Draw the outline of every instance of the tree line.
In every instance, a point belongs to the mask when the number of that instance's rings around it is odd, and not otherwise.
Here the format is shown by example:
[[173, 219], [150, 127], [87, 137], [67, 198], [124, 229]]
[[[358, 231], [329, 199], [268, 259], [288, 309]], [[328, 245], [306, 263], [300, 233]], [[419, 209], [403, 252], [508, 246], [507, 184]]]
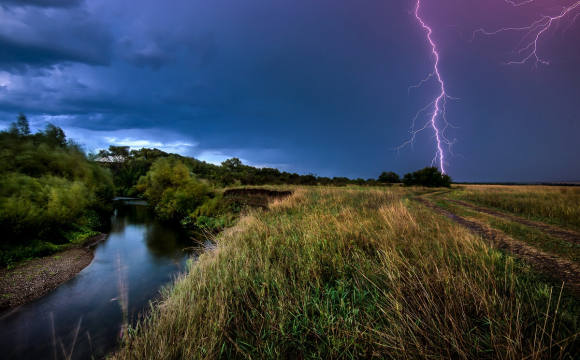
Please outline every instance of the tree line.
[[219, 165], [209, 163], [190, 157], [165, 152], [154, 148], [131, 149], [127, 146], [117, 146], [111, 145], [108, 149], [102, 150], [97, 154], [97, 159], [112, 172], [117, 194], [127, 196], [134, 196], [139, 194], [137, 187], [140, 178], [146, 175], [153, 165], [159, 159], [174, 159], [171, 161], [180, 161], [197, 178], [206, 180], [210, 187], [225, 187], [235, 185], [252, 186], [269, 185], [296, 185], [345, 186], [349, 185], [368, 186], [386, 186], [399, 183], [408, 186], [450, 186], [451, 178], [447, 175], [442, 175], [436, 167], [430, 167], [403, 175], [403, 179], [394, 172], [384, 172], [376, 179], [350, 179], [346, 177], [325, 177], [312, 174], [300, 175], [266, 167], [261, 168], [243, 164], [241, 160], [235, 157], [225, 160]]
[[340, 186], [352, 185], [367, 186], [379, 186], [390, 182], [373, 179], [350, 179], [346, 177], [323, 177], [312, 174], [301, 175], [278, 170], [274, 168], [261, 168], [243, 164], [241, 160], [235, 157], [224, 161], [219, 165], [213, 164], [190, 157], [165, 152], [158, 149], [131, 149], [127, 146], [115, 146], [111, 145], [108, 149], [100, 151], [97, 155], [97, 159], [112, 172], [117, 193], [126, 196], [133, 196], [139, 193], [136, 186], [140, 178], [145, 175], [157, 160], [161, 158], [178, 160], [185, 166], [198, 178], [206, 180], [211, 187], [225, 187], [235, 185], [291, 185], [307, 185]]

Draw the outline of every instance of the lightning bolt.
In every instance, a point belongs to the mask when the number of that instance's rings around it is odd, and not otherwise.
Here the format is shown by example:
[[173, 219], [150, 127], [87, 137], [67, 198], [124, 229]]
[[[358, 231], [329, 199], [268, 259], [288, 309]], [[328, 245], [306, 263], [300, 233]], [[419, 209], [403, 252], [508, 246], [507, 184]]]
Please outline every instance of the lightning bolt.
[[[580, 1], [577, 1], [569, 6], [557, 6], [550, 8], [545, 8], [546, 11], [554, 14], [549, 15], [540, 15], [539, 19], [524, 27], [508, 27], [493, 31], [487, 31], [483, 29], [479, 29], [474, 32], [471, 41], [473, 41], [478, 33], [489, 35], [494, 35], [503, 32], [512, 31], [523, 32], [522, 39], [516, 47], [513, 52], [520, 59], [504, 63], [507, 65], [522, 65], [529, 61], [533, 61], [535, 69], [540, 64], [549, 65], [550, 61], [543, 58], [538, 54], [540, 46], [540, 41], [543, 36], [549, 36], [560, 27], [561, 23], [564, 22], [563, 33], [573, 24], [580, 15]], [[518, 3], [508, 0], [503, 0], [509, 4], [516, 7], [535, 2], [533, 0], [528, 0]]]
[[[440, 57], [435, 43], [432, 37], [433, 31], [426, 23], [421, 16], [421, 0], [417, 0], [416, 6], [412, 12], [418, 22], [426, 32], [426, 36], [431, 47], [431, 58], [434, 59], [433, 70], [427, 77], [408, 89], [417, 88], [430, 81], [436, 81], [440, 89], [429, 104], [417, 112], [412, 121], [411, 132], [411, 139], [394, 150], [399, 151], [408, 145], [413, 147], [417, 134], [428, 129], [433, 129], [437, 145], [436, 153], [431, 165], [437, 164], [442, 173], [446, 172], [444, 166], [448, 165], [444, 152], [444, 148], [453, 158], [452, 146], [456, 140], [450, 141], [445, 137], [445, 130], [449, 127], [456, 128], [447, 121], [445, 113], [446, 101], [454, 98], [448, 95], [445, 90], [445, 84], [439, 70]], [[513, 51], [517, 59], [504, 64], [508, 65], [522, 65], [531, 60], [536, 68], [540, 64], [549, 65], [550, 61], [540, 56], [539, 52], [542, 38], [550, 36], [558, 29], [562, 29], [564, 35], [580, 16], [580, 0], [574, 0], [573, 5], [565, 6], [543, 7], [548, 15], [541, 14], [539, 18], [527, 26], [519, 27], [507, 27], [492, 31], [481, 29], [474, 31], [470, 42], [474, 40], [477, 34], [493, 35], [510, 31], [524, 33], [520, 41]], [[519, 1], [509, 0], [503, 0], [507, 4], [517, 7], [536, 2], [536, 0], [523, 0]], [[420, 116], [425, 113], [430, 118], [421, 128], [416, 129], [416, 123]]]
[[[419, 23], [426, 32], [426, 36], [431, 48], [431, 52], [430, 56], [434, 59], [433, 71], [417, 85], [411, 86], [408, 90], [419, 87], [423, 84], [433, 79], [438, 83], [440, 89], [436, 95], [433, 101], [419, 111], [413, 119], [410, 133], [412, 134], [411, 139], [395, 149], [399, 151], [408, 145], [413, 146], [417, 134], [422, 131], [431, 128], [433, 129], [437, 144], [437, 149], [431, 165], [437, 164], [442, 173], [445, 174], [445, 165], [448, 165], [442, 148], [446, 146], [450, 154], [454, 156], [450, 148], [456, 141], [450, 141], [444, 136], [445, 130], [449, 127], [455, 127], [448, 123], [445, 114], [446, 99], [455, 99], [447, 94], [445, 90], [445, 85], [439, 69], [439, 64], [440, 58], [435, 44], [432, 38], [433, 31], [423, 20], [420, 15], [420, 10], [421, 0], [417, 0], [417, 4], [412, 12]], [[415, 130], [415, 124], [420, 115], [427, 112], [429, 119], [420, 129]]]

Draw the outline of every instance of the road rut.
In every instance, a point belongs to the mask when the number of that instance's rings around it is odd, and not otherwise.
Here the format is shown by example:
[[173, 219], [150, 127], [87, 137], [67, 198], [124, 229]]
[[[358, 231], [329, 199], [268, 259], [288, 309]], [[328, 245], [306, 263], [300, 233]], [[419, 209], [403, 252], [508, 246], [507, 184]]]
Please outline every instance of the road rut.
[[569, 289], [574, 295], [580, 297], [580, 266], [571, 261], [563, 259], [555, 255], [543, 252], [530, 246], [523, 242], [512, 238], [504, 234], [504, 233], [478, 221], [468, 220], [452, 212], [442, 208], [422, 197], [415, 197], [414, 200], [438, 213], [447, 217], [459, 224], [465, 227], [474, 233], [481, 236], [486, 242], [499, 249], [503, 250], [529, 262], [534, 268], [560, 282], [565, 284], [565, 288]]

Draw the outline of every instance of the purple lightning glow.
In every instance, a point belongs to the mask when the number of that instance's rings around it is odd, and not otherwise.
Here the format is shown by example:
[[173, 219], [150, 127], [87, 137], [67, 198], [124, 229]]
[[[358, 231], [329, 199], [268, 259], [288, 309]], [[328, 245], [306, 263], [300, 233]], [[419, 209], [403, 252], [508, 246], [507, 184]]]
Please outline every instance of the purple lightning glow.
[[[445, 85], [443, 80], [439, 71], [439, 62], [440, 58], [431, 35], [433, 31], [423, 20], [419, 14], [421, 0], [418, 0], [413, 12], [416, 18], [421, 25], [427, 32], [427, 38], [431, 47], [431, 55], [434, 59], [434, 69], [432, 73], [418, 84], [409, 88], [417, 88], [434, 77], [440, 86], [440, 91], [435, 99], [425, 107], [418, 112], [413, 119], [413, 124], [411, 128], [411, 139], [396, 149], [399, 150], [408, 145], [413, 146], [417, 133], [429, 128], [433, 128], [437, 144], [437, 150], [431, 165], [438, 163], [441, 171], [444, 175], [446, 162], [444, 157], [443, 146], [447, 146], [451, 154], [451, 146], [455, 143], [446, 139], [444, 133], [447, 127], [451, 126], [447, 121], [445, 115], [445, 107], [447, 99], [454, 99], [445, 92]], [[417, 130], [414, 129], [416, 120], [423, 113], [433, 107], [433, 112], [428, 114], [430, 117], [429, 121], [421, 128]], [[443, 127], [441, 131], [437, 124], [439, 118], [443, 120]]]
[[[433, 31], [422, 18], [420, 13], [421, 7], [421, 0], [417, 0], [416, 6], [412, 12], [419, 23], [426, 32], [431, 49], [431, 56], [434, 60], [433, 71], [416, 85], [408, 89], [417, 88], [429, 81], [435, 80], [440, 90], [429, 104], [417, 112], [413, 120], [411, 130], [411, 139], [395, 149], [399, 152], [407, 145], [413, 146], [418, 133], [430, 128], [434, 129], [434, 137], [437, 142], [437, 149], [431, 165], [437, 164], [443, 174], [445, 173], [446, 159], [444, 155], [444, 148], [453, 158], [452, 146], [456, 141], [449, 141], [445, 136], [445, 130], [449, 127], [454, 127], [446, 120], [445, 109], [447, 99], [454, 99], [445, 92], [445, 85], [439, 69], [440, 56], [435, 43], [432, 37]], [[539, 55], [542, 40], [551, 36], [559, 29], [564, 35], [580, 16], [580, 0], [574, 0], [573, 5], [565, 6], [543, 7], [545, 14], [540, 14], [538, 19], [523, 27], [506, 27], [493, 31], [482, 29], [474, 31], [471, 41], [479, 34], [492, 35], [510, 31], [523, 33], [519, 42], [513, 51], [516, 59], [504, 64], [511, 65], [521, 65], [531, 61], [537, 69], [539, 64], [549, 65], [550, 61]], [[537, 3], [537, 0], [503, 0], [507, 4], [516, 7]], [[415, 123], [424, 112], [430, 119], [420, 128], [415, 130]]]
[[[508, 27], [493, 31], [487, 31], [483, 29], [476, 30], [473, 34], [472, 41], [478, 33], [482, 33], [486, 35], [494, 35], [502, 32], [511, 31], [523, 32], [524, 34], [520, 42], [516, 47], [513, 52], [516, 56], [519, 56], [519, 60], [511, 61], [504, 64], [510, 65], [521, 65], [530, 60], [534, 62], [535, 68], [540, 64], [549, 65], [550, 61], [541, 58], [538, 53], [541, 38], [545, 35], [549, 36], [560, 27], [561, 23], [565, 22], [563, 30], [564, 34], [580, 15], [580, 0], [569, 6], [558, 6], [544, 9], [553, 15], [540, 15], [540, 18], [532, 23], [528, 26], [520, 27]], [[505, 2], [515, 7], [534, 2], [534, 0], [529, 0], [518, 3], [509, 0], [505, 0]]]

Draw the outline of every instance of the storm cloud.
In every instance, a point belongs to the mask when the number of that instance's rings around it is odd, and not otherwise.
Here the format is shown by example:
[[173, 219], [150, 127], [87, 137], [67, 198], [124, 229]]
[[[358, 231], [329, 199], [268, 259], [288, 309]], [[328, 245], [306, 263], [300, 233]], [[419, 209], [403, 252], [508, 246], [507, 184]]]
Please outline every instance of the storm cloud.
[[[38, 128], [48, 121], [55, 122], [90, 147], [103, 148], [110, 144], [158, 147], [216, 162], [235, 156], [247, 163], [318, 175], [376, 178], [380, 172], [392, 170], [402, 174], [431, 164], [435, 145], [431, 133], [423, 132], [413, 146], [398, 152], [393, 149], [409, 140], [413, 116], [431, 101], [433, 83], [407, 90], [430, 74], [432, 62], [424, 32], [410, 13], [416, 2], [375, 0], [360, 2], [344, 0], [244, 1], [222, 0], [133, 2], [125, 0], [47, 1], [0, 1], [0, 118], [4, 127], [22, 110]], [[449, 93], [460, 100], [449, 100], [446, 117], [458, 128], [447, 128], [447, 137], [457, 140], [452, 151], [462, 156], [451, 158], [448, 170], [455, 180], [505, 181], [566, 180], [580, 179], [580, 169], [574, 165], [580, 155], [580, 145], [574, 140], [580, 130], [580, 86], [579, 23], [570, 27], [557, 48], [547, 48], [556, 63], [545, 68], [503, 66], [518, 34], [470, 39], [471, 32], [479, 27], [495, 28], [515, 21], [520, 24], [535, 18], [534, 8], [522, 12], [503, 8], [501, 2], [451, 0], [444, 3], [425, 0], [425, 19], [432, 25], [441, 56], [440, 67]]]
[[24, 7], [29, 6], [45, 8], [66, 8], [78, 6], [85, 0], [0, 0], [0, 6], [7, 7]]
[[50, 67], [58, 64], [77, 63], [84, 63], [92, 65], [109, 65], [111, 60], [111, 45], [112, 39], [105, 26], [88, 12], [68, 9], [51, 10], [36, 8], [0, 9], [0, 69], [11, 72]]

